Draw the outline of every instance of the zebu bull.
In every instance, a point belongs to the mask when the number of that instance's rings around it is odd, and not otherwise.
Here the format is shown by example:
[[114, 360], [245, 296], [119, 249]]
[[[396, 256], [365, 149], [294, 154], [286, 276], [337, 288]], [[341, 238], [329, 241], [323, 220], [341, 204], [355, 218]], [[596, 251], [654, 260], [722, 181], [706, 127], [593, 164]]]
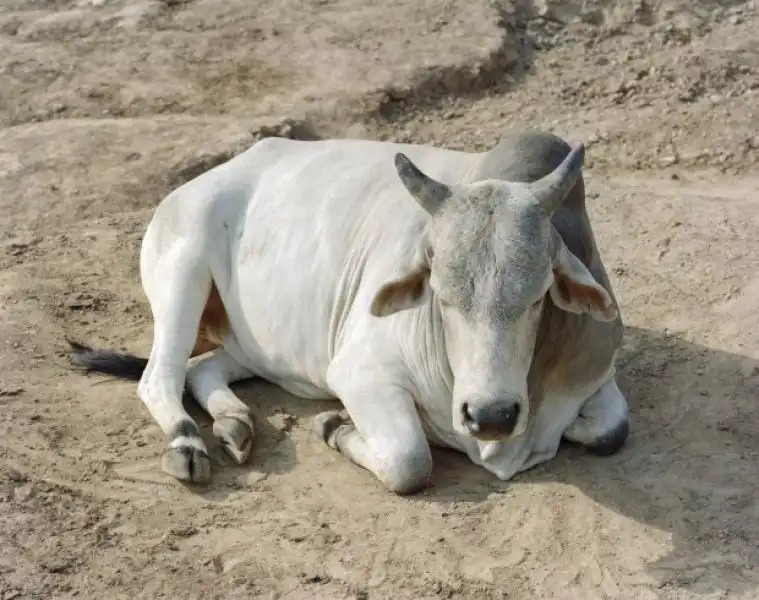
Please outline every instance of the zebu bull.
[[236, 462], [243, 463], [251, 449], [255, 427], [249, 408], [230, 390], [230, 383], [258, 375], [303, 398], [339, 398], [349, 417], [336, 410], [315, 417], [312, 429], [330, 446], [373, 473], [392, 491], [410, 494], [427, 484], [432, 470], [430, 444], [455, 448], [503, 480], [554, 457], [563, 436], [600, 455], [616, 452], [628, 437], [628, 403], [615, 382], [614, 358], [622, 336], [622, 321], [587, 217], [581, 169], [585, 150], [546, 133], [532, 132], [509, 136], [487, 153], [469, 153], [422, 146], [346, 139], [308, 142], [269, 138], [175, 190], [158, 206], [141, 247], [141, 278], [154, 318], [154, 338], [149, 360], [73, 344], [76, 362], [88, 369], [139, 381], [138, 395], [170, 441], [162, 469], [181, 480], [207, 482], [212, 474], [207, 449], [181, 400], [185, 386], [213, 420], [213, 432]]

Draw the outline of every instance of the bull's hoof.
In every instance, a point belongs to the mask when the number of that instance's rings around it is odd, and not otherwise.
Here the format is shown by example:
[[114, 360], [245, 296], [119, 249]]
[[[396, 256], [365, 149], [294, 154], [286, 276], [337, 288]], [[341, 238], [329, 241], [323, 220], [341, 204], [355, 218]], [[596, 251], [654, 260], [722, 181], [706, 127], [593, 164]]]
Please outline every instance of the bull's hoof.
[[249, 456], [253, 445], [254, 435], [254, 429], [252, 422], [248, 423], [239, 418], [229, 416], [216, 419], [213, 424], [213, 433], [218, 438], [227, 454], [239, 465], [243, 464]]
[[341, 410], [333, 410], [321, 413], [315, 416], [312, 422], [312, 431], [314, 435], [329, 446], [334, 434], [340, 426], [344, 425], [349, 422]]
[[586, 445], [586, 448], [589, 453], [598, 456], [609, 456], [618, 452], [624, 445], [629, 435], [630, 428], [629, 421], [624, 420], [613, 429], [591, 444]]
[[162, 460], [162, 467], [163, 471], [179, 480], [199, 484], [207, 484], [211, 478], [211, 465], [209, 456], [205, 451], [189, 446], [180, 446], [173, 448], [169, 448], [164, 454]]

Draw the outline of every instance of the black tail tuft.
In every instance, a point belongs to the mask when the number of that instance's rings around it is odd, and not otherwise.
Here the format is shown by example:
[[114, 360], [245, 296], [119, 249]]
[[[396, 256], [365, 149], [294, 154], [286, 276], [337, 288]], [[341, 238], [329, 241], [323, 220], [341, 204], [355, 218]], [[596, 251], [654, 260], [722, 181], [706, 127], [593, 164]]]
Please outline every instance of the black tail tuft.
[[108, 350], [96, 350], [90, 347], [71, 340], [67, 340], [71, 348], [71, 360], [73, 364], [81, 369], [86, 373], [97, 372], [132, 381], [139, 381], [148, 363], [147, 359], [124, 353], [120, 353]]

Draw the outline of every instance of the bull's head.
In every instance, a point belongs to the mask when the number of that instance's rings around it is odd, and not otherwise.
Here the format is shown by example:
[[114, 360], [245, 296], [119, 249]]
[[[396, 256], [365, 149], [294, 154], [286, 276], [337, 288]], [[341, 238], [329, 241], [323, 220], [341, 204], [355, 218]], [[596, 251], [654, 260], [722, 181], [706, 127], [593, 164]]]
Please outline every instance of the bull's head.
[[483, 440], [501, 440], [524, 433], [528, 418], [527, 378], [535, 346], [543, 302], [547, 295], [562, 310], [579, 314], [584, 312], [601, 321], [612, 321], [617, 315], [610, 296], [569, 249], [551, 224], [551, 218], [580, 177], [585, 147], [577, 145], [554, 171], [532, 184], [487, 179], [473, 184], [449, 186], [427, 177], [404, 154], [396, 154], [395, 163], [399, 176], [411, 195], [432, 217], [415, 266], [403, 278], [385, 283], [375, 295], [370, 311], [376, 316], [384, 316], [425, 303], [432, 292], [440, 307], [448, 357], [454, 377], [453, 398], [453, 423], [456, 430]]

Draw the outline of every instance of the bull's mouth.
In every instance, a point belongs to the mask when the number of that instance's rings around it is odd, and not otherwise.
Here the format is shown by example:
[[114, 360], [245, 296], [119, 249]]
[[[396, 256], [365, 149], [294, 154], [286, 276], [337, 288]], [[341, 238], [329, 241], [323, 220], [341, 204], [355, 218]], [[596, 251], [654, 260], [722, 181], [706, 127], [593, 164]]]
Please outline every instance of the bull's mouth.
[[473, 426], [465, 424], [463, 425], [471, 437], [483, 442], [503, 442], [512, 438], [511, 434], [502, 434], [494, 432], [490, 432], [487, 430], [483, 431], [476, 425]]

